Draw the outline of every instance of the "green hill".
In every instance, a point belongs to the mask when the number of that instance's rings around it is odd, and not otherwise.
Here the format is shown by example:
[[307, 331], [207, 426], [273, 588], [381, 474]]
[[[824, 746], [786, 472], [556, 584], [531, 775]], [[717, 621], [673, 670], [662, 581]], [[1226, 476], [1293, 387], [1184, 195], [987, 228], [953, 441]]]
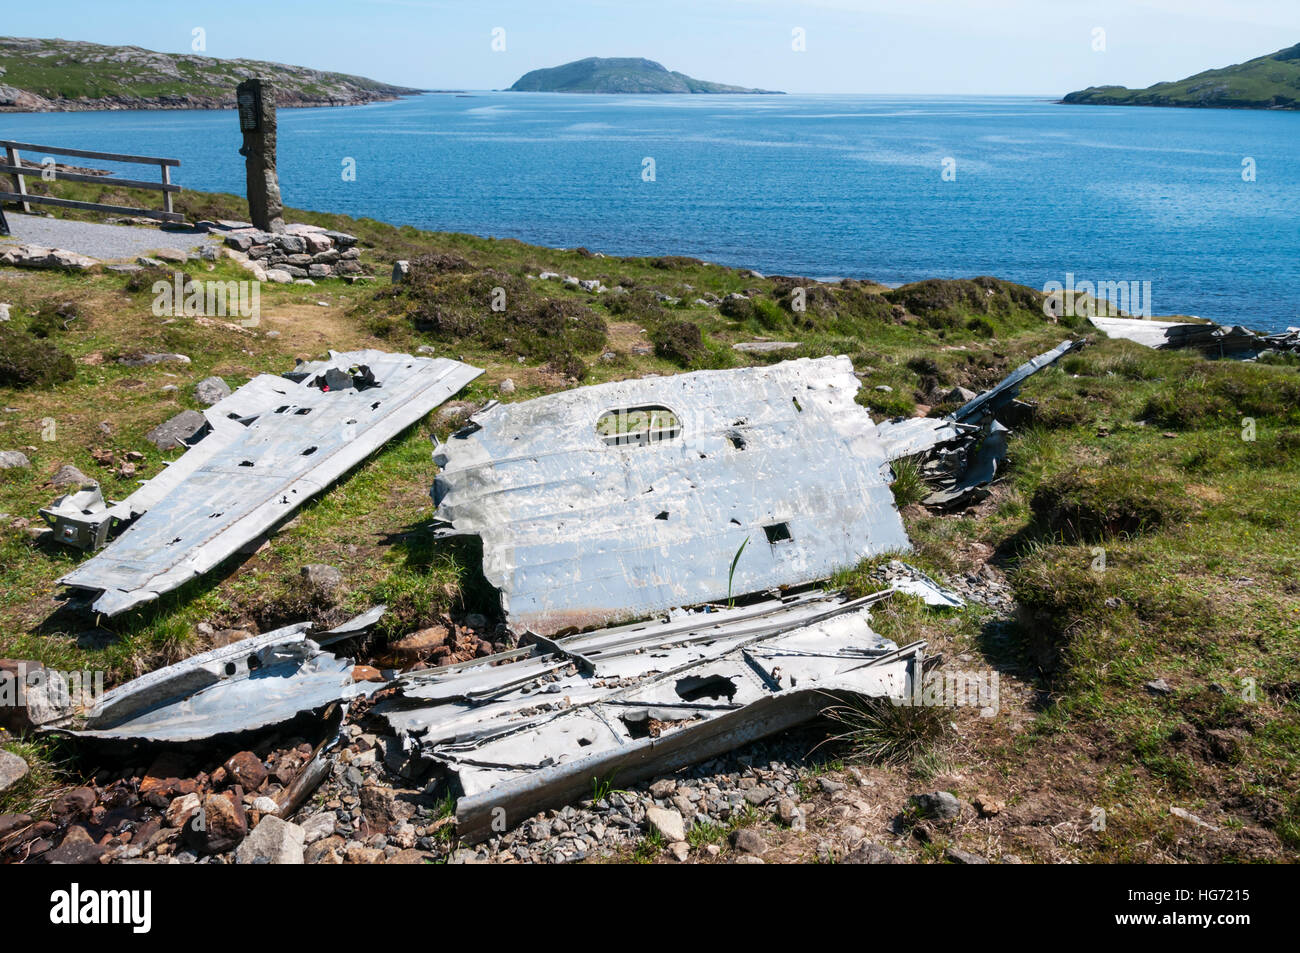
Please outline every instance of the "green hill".
[[1119, 86], [1092, 87], [1067, 94], [1061, 102], [1075, 104], [1169, 106], [1215, 108], [1300, 109], [1300, 43], [1289, 48], [1239, 64], [1205, 71], [1182, 80], [1159, 83], [1144, 89], [1131, 89]]
[[73, 110], [235, 108], [235, 88], [241, 80], [254, 76], [272, 80], [276, 86], [279, 106], [350, 105], [385, 100], [421, 91], [356, 76], [270, 62], [157, 52], [133, 46], [110, 46], [58, 39], [0, 37], [0, 111], [69, 111]]
[[766, 94], [777, 92], [698, 80], [679, 72], [670, 71], [657, 62], [641, 58], [603, 58], [591, 57], [556, 67], [529, 71], [512, 85], [510, 91], [615, 94]]

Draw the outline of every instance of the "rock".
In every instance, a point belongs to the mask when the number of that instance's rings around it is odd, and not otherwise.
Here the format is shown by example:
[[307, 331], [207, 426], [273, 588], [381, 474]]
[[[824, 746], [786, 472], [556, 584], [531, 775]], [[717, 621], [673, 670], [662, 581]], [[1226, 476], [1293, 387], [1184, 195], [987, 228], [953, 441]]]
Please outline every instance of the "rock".
[[391, 280], [393, 284], [398, 284], [403, 282], [409, 277], [410, 271], [410, 262], [406, 260], [399, 260], [394, 263]]
[[437, 862], [438, 858], [436, 854], [427, 851], [415, 849], [402, 849], [384, 862], [390, 865], [399, 864], [403, 865], [420, 864], [432, 864]]
[[200, 381], [195, 387], [194, 396], [196, 401], [206, 406], [210, 406], [231, 395], [231, 390], [221, 377], [213, 376]]
[[515, 392], [517, 388], [513, 380], [508, 378], [507, 378], [498, 385], [499, 392], [503, 394], [511, 394]]
[[263, 815], [270, 814], [276, 814], [279, 810], [279, 806], [274, 799], [264, 795], [256, 797], [251, 806], [253, 810]]
[[0, 815], [0, 839], [4, 838], [14, 831], [27, 827], [32, 824], [33, 819], [30, 815], [24, 814], [11, 814]]
[[744, 854], [735, 858], [732, 862], [736, 864], [764, 864], [765, 862], [762, 858], [754, 855]]
[[1155, 680], [1149, 681], [1144, 686], [1148, 692], [1154, 695], [1163, 696], [1168, 695], [1172, 693], [1172, 689], [1165, 679], [1161, 678]]
[[0, 792], [5, 791], [23, 779], [28, 774], [28, 765], [23, 758], [6, 750], [0, 749]]
[[342, 852], [345, 842], [341, 836], [331, 835], [308, 846], [304, 852], [304, 859], [307, 864], [325, 863], [342, 864]]
[[797, 804], [793, 799], [787, 798], [781, 798], [778, 803], [777, 812], [780, 819], [785, 825], [791, 825], [802, 813], [799, 809]]
[[206, 418], [198, 411], [186, 409], [146, 433], [145, 438], [160, 450], [167, 450], [186, 447], [187, 441], [194, 437], [207, 423]]
[[324, 811], [308, 818], [302, 822], [301, 826], [304, 833], [304, 844], [310, 845], [330, 837], [334, 834], [337, 826], [337, 817], [333, 812]]
[[828, 777], [821, 776], [817, 779], [819, 787], [826, 793], [831, 794], [836, 792], [845, 790], [848, 786], [843, 782], [837, 781]]
[[242, 800], [223, 794], [210, 794], [203, 800], [201, 812], [193, 818], [185, 830], [187, 841], [203, 852], [212, 854], [228, 852], [242, 843], [248, 835], [248, 823]]
[[749, 828], [740, 828], [731, 835], [732, 846], [743, 853], [754, 855], [758, 855], [766, 852], [767, 846], [761, 835]]
[[682, 816], [678, 811], [651, 806], [646, 809], [646, 821], [653, 830], [658, 832], [665, 842], [670, 844], [685, 841], [686, 837], [685, 824]]
[[257, 791], [265, 780], [268, 774], [267, 770], [260, 759], [253, 753], [249, 751], [241, 751], [232, 756], [224, 763], [223, 767], [232, 783], [239, 784], [245, 791], [252, 792]]
[[990, 862], [986, 858], [966, 851], [956, 847], [950, 846], [944, 849], [944, 856], [950, 863], [959, 864], [987, 864]]
[[677, 788], [677, 783], [673, 779], [667, 778], [658, 780], [651, 784], [649, 791], [650, 795], [656, 799], [665, 799], [671, 797], [675, 792]]
[[975, 392], [961, 386], [957, 386], [942, 395], [940, 402], [949, 403], [955, 403], [963, 405], [972, 400], [978, 395]]
[[71, 827], [68, 831], [61, 845], [45, 854], [44, 861], [48, 864], [93, 864], [98, 862], [100, 857], [107, 851], [106, 847], [100, 846], [94, 842], [83, 827]]
[[897, 855], [885, 847], [877, 843], [868, 841], [861, 844], [846, 856], [841, 862], [849, 864], [894, 864], [902, 862]]
[[240, 864], [304, 864], [304, 830], [297, 825], [273, 815], [267, 815], [240, 844], [235, 854], [235, 863]]
[[132, 367], [151, 366], [166, 363], [190, 364], [191, 360], [188, 356], [177, 353], [149, 353], [136, 356], [118, 358], [117, 364]]
[[908, 806], [920, 816], [937, 820], [951, 820], [957, 818], [961, 812], [961, 802], [948, 791], [936, 791], [935, 792], [913, 795], [908, 800]]
[[343, 585], [343, 575], [337, 568], [324, 564], [306, 564], [301, 569], [301, 574], [307, 585], [319, 595], [327, 596], [332, 594]]
[[163, 261], [181, 264], [187, 262], [189, 257], [187, 252], [174, 248], [161, 248], [154, 251], [154, 257]]
[[86, 787], [78, 787], [69, 790], [60, 795], [52, 802], [50, 810], [52, 815], [57, 818], [73, 817], [88, 813], [95, 804], [97, 799], [94, 789]]
[[971, 802], [981, 817], [992, 817], [1000, 814], [1004, 807], [1004, 803], [986, 794], [980, 794]]
[[59, 719], [74, 712], [79, 700], [71, 690], [66, 679], [60, 672], [46, 668], [36, 661], [0, 659], [0, 697], [4, 702], [0, 707], [0, 727], [14, 733], [24, 732]]
[[757, 785], [745, 791], [744, 797], [747, 802], [757, 807], [762, 805], [768, 801], [775, 794], [771, 788], [764, 785]]
[[235, 642], [245, 640], [252, 637], [252, 633], [245, 630], [233, 629], [221, 629], [212, 634], [211, 639], [212, 648], [218, 648], [227, 646]]
[[371, 666], [361, 665], [355, 665], [352, 670], [352, 682], [380, 682], [385, 681], [384, 677], [381, 671]]
[[142, 777], [139, 787], [140, 798], [153, 806], [160, 808], [168, 808], [176, 798], [186, 794], [195, 793], [198, 789], [196, 781], [190, 776], [189, 763], [183, 756], [174, 751], [164, 751], [157, 756]]
[[391, 643], [390, 648], [395, 655], [402, 659], [415, 660], [426, 658], [436, 649], [446, 644], [451, 632], [444, 626], [432, 626], [403, 637]]
[[686, 862], [689, 857], [689, 845], [684, 842], [674, 842], [669, 847], [669, 853], [679, 862]]
[[30, 462], [26, 455], [19, 451], [0, 451], [0, 469], [4, 469], [25, 468], [30, 466]]
[[7, 322], [11, 320], [11, 315], [10, 313], [11, 305], [7, 303], [0, 303], [0, 322]]
[[368, 847], [359, 843], [355, 843], [348, 846], [344, 853], [344, 861], [348, 864], [375, 864], [383, 862], [385, 858], [383, 849]]
[[362, 813], [373, 829], [380, 832], [386, 831], [389, 827], [411, 819], [415, 812], [415, 805], [402, 799], [398, 790], [374, 784], [366, 784], [361, 788], [360, 797]]
[[278, 268], [272, 268], [265, 271], [266, 280], [275, 283], [290, 284], [295, 278], [289, 271]]
[[54, 487], [99, 485], [97, 481], [89, 477], [73, 465], [67, 464], [60, 467], [48, 482]]
[[166, 811], [165, 815], [168, 825], [175, 828], [182, 828], [191, 817], [198, 813], [201, 808], [202, 803], [197, 793], [188, 793], [173, 799]]
[[879, 392], [886, 393], [893, 393], [893, 388], [888, 385], [882, 384], [880, 385], [876, 385], [874, 389]]

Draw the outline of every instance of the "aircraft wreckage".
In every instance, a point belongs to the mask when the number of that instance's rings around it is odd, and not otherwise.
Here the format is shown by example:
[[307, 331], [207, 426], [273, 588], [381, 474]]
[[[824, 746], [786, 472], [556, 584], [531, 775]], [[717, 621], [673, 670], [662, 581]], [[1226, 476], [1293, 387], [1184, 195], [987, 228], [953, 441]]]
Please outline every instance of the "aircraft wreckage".
[[112, 523], [132, 523], [111, 544], [58, 581], [65, 586], [94, 593], [93, 610], [111, 617], [172, 590], [206, 572], [260, 538], [361, 461], [484, 372], [449, 359], [429, 359], [369, 350], [330, 354], [326, 360], [301, 364], [285, 376], [259, 375], [203, 412], [207, 423], [199, 438], [181, 457], [123, 501], [108, 506], [96, 487], [69, 493], [41, 512], [59, 541], [91, 549], [104, 545]]
[[[601, 384], [510, 405], [489, 404], [434, 452], [439, 471], [433, 491], [440, 535], [471, 534], [482, 538], [484, 575], [499, 589], [505, 618], [521, 645], [504, 653], [392, 677], [386, 685], [353, 685], [349, 663], [321, 647], [372, 626], [382, 607], [314, 641], [297, 625], [198, 656], [120, 686], [77, 736], [100, 741], [184, 741], [257, 729], [366, 694], [400, 739], [414, 770], [435, 772], [459, 788], [458, 835], [476, 841], [530, 814], [588, 793], [594, 777], [628, 783], [697, 762], [810, 719], [844, 694], [900, 701], [913, 693], [925, 661], [923, 642], [900, 646], [871, 630], [871, 607], [901, 591], [937, 607], [959, 607], [962, 599], [919, 572], [896, 563], [890, 587], [861, 599], [808, 587], [865, 557], [910, 548], [890, 487], [893, 462], [914, 458], [937, 487], [935, 506], [970, 502], [995, 474], [1005, 449], [1006, 424], [1024, 413], [1015, 398], [1023, 381], [1079, 345], [1068, 341], [1026, 363], [945, 418], [897, 418], [877, 425], [856, 399], [860, 385], [846, 357]], [[187, 501], [211, 477], [205, 468], [216, 456], [228, 483], [240, 431], [253, 434], [256, 422], [224, 421], [220, 403], [211, 418], [229, 436], [155, 496], [138, 524], [156, 540], [158, 530], [143, 523], [175, 496]], [[373, 390], [320, 391], [311, 382], [358, 355], [337, 355], [333, 361], [302, 367], [296, 386], [271, 377], [253, 382], [277, 395], [256, 405], [261, 416], [334, 398], [372, 400]], [[141, 602], [143, 567], [117, 577], [116, 543], [65, 579], [113, 593], [109, 606]], [[426, 401], [439, 401], [480, 372], [453, 362], [429, 362]], [[375, 377], [399, 380], [413, 358], [366, 354]], [[326, 438], [300, 431], [261, 438], [278, 446]], [[105, 572], [81, 572], [110, 555]]]

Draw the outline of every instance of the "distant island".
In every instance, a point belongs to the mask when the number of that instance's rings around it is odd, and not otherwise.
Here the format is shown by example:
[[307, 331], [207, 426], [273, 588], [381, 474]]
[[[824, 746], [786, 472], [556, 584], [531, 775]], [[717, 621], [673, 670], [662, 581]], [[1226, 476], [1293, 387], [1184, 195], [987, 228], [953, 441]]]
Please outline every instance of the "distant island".
[[157, 52], [133, 46], [109, 46], [69, 40], [0, 37], [0, 112], [30, 112], [131, 109], [215, 109], [235, 107], [235, 88], [242, 79], [257, 76], [275, 83], [279, 107], [354, 105], [387, 100], [423, 92], [356, 76], [270, 62]]
[[670, 71], [657, 62], [642, 58], [608, 58], [590, 57], [551, 68], [538, 69], [526, 73], [510, 87], [508, 91], [613, 94], [781, 94], [777, 91], [749, 88], [695, 79], [680, 72]]
[[1300, 43], [1289, 48], [1239, 64], [1203, 72], [1182, 80], [1159, 83], [1144, 89], [1131, 89], [1119, 86], [1092, 87], [1067, 94], [1061, 102], [1071, 104], [1124, 105], [1291, 110], [1300, 109]]

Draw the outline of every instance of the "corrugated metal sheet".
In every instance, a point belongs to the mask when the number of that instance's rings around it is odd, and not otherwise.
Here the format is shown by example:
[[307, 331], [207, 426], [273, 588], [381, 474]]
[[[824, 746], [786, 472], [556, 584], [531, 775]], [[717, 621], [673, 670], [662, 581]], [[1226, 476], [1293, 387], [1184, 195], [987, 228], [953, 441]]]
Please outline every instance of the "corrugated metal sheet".
[[[484, 372], [459, 362], [368, 350], [330, 355], [327, 360], [297, 366], [293, 378], [260, 375], [204, 412], [212, 431], [154, 479], [106, 513], [122, 520], [144, 514], [101, 552], [59, 580], [63, 585], [100, 592], [93, 610], [111, 616], [148, 601], [208, 571], [275, 526], [365, 458]], [[379, 386], [323, 390], [311, 382], [330, 369], [368, 365]]]
[[[752, 593], [819, 580], [870, 555], [910, 547], [890, 491], [887, 452], [866, 409], [854, 402], [859, 385], [846, 356], [734, 370], [700, 372], [585, 387], [520, 403], [490, 406], [472, 417], [472, 425], [440, 447], [434, 458], [441, 468], [433, 490], [439, 516], [456, 532], [478, 534], [483, 540], [485, 577], [500, 590], [504, 609], [516, 629], [546, 633], [645, 616], [667, 608], [726, 600], [730, 594]], [[608, 415], [651, 408], [677, 423], [640, 442], [625, 429], [598, 433], [598, 423]], [[743, 544], [732, 578], [729, 568]]]

